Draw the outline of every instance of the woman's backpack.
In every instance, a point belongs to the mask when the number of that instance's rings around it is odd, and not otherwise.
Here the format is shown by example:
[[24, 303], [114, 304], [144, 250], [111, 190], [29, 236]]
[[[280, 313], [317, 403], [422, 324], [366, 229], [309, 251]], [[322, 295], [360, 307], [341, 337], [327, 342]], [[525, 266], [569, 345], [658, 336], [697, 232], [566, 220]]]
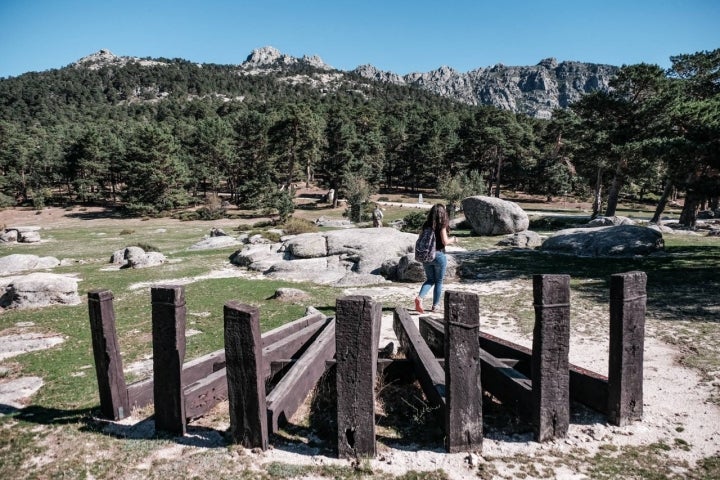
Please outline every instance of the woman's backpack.
[[415, 245], [415, 260], [424, 263], [426, 263], [434, 261], [436, 253], [436, 239], [434, 230], [431, 228], [424, 228], [418, 238]]

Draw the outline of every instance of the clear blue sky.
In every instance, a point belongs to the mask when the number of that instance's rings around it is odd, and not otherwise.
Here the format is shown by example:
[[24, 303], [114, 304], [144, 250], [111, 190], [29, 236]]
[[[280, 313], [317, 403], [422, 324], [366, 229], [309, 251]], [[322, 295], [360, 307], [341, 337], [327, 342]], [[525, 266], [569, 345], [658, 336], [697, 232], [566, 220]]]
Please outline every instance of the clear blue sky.
[[317, 55], [334, 68], [349, 70], [366, 63], [401, 74], [431, 71], [445, 64], [461, 72], [502, 63], [506, 65], [534, 65], [544, 58], [622, 65], [646, 62], [668, 68], [670, 55], [720, 48], [720, 0], [504, 0], [413, 1], [395, 0], [160, 0], [0, 0], [0, 77], [15, 76], [28, 72], [62, 67], [103, 48], [123, 56], [180, 58], [201, 63], [240, 64], [253, 49], [268, 45], [294, 56]]

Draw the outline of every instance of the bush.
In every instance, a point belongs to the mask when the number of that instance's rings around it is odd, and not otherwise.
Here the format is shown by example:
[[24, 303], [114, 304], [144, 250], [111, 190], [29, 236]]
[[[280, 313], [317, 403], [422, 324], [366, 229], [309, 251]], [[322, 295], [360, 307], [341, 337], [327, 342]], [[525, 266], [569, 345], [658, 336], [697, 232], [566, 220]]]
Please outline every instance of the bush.
[[421, 231], [422, 227], [425, 222], [427, 218], [427, 212], [413, 212], [403, 217], [403, 224], [402, 231], [406, 232], [417, 233]]
[[276, 224], [272, 221], [268, 220], [264, 220], [257, 222], [252, 225], [252, 228], [257, 229], [271, 227], [275, 225]]
[[308, 220], [299, 218], [291, 217], [282, 227], [285, 233], [289, 235], [294, 235], [303, 233], [318, 232], [318, 227], [314, 223]]
[[153, 206], [148, 204], [136, 203], [131, 203], [124, 206], [124, 211], [130, 216], [138, 217], [149, 216], [155, 216], [158, 214], [158, 210]]
[[15, 201], [14, 201], [13, 197], [10, 196], [0, 192], [0, 208], [2, 208], [11, 207], [15, 205]]
[[279, 233], [275, 232], [264, 231], [256, 230], [252, 230], [248, 232], [248, 236], [251, 237], [255, 235], [260, 235], [271, 242], [275, 243], [280, 242], [281, 236]]
[[198, 219], [203, 220], [216, 220], [220, 219], [224, 217], [225, 210], [223, 209], [218, 210], [207, 207], [204, 206], [196, 210], [196, 214]]
[[181, 221], [189, 221], [198, 220], [199, 216], [197, 212], [193, 211], [184, 211], [176, 213], [172, 217]]
[[146, 252], [159, 252], [160, 250], [156, 247], [154, 245], [143, 242], [140, 242], [135, 245], [136, 246], [142, 249]]

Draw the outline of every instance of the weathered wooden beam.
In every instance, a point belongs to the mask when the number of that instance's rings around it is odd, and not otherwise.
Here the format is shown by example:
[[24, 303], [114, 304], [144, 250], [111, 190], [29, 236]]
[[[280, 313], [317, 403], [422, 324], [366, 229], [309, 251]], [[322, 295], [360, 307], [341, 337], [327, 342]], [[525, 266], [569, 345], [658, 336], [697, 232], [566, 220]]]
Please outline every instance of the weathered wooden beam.
[[425, 394], [432, 406], [440, 408], [444, 415], [445, 403], [445, 372], [423, 338], [406, 309], [399, 307], [394, 312], [393, 329], [406, 357], [412, 360], [415, 367], [415, 371], [421, 386]]
[[188, 421], [199, 417], [205, 414], [212, 408], [228, 398], [228, 384], [226, 376], [226, 369], [224, 368], [210, 374], [205, 377], [190, 384], [184, 389], [185, 414]]
[[[262, 337], [263, 347], [270, 347], [268, 356], [272, 359], [277, 355], [281, 357], [286, 351], [288, 358], [297, 353], [297, 345], [301, 344], [300, 349], [326, 323], [327, 317], [321, 313], [315, 313], [290, 322], [282, 326], [264, 333]], [[188, 386], [220, 370], [225, 368], [225, 349], [223, 348], [184, 363], [182, 375], [184, 384]], [[128, 403], [130, 408], [140, 408], [153, 403], [154, 380], [152, 376], [132, 383], [127, 386]], [[289, 340], [285, 338], [302, 330], [302, 332]], [[222, 392], [216, 390], [213, 395], [222, 396]], [[273, 346], [276, 342], [284, 342], [279, 345]], [[192, 414], [191, 418], [196, 418], [196, 414]], [[293, 345], [287, 344], [295, 341]]]
[[338, 436], [337, 441], [338, 454], [340, 458], [374, 457], [376, 452], [375, 423], [375, 391], [378, 350], [377, 338], [382, 316], [381, 304], [366, 296], [347, 296], [336, 299], [336, 375]]
[[154, 399], [154, 379], [152, 376], [129, 384], [127, 388], [129, 404], [131, 409], [142, 408], [153, 403]]
[[646, 303], [646, 273], [638, 271], [612, 275], [610, 282], [610, 346], [608, 380], [609, 387], [608, 404], [608, 415], [610, 423], [623, 426], [643, 417], [643, 372], [644, 350], [644, 334]]
[[325, 327], [317, 338], [294, 363], [266, 397], [269, 434], [277, 432], [280, 423], [287, 421], [294, 414], [326, 370], [326, 361], [335, 356], [335, 321], [333, 320]]
[[265, 380], [263, 369], [262, 347], [259, 322], [259, 310], [254, 307], [230, 301], [224, 305], [224, 335], [226, 355], [226, 375], [228, 387], [228, 396], [230, 415], [230, 431], [233, 441], [247, 448], [260, 448], [264, 450], [268, 448], [268, 437], [266, 409]]
[[566, 436], [569, 426], [570, 413], [569, 374], [570, 303], [570, 275], [533, 275], [533, 292], [535, 312], [535, 323], [533, 337], [532, 362], [533, 420], [536, 440], [540, 442]]
[[[607, 414], [608, 382], [607, 377], [573, 364], [569, 364], [570, 392], [571, 399], [578, 402], [603, 414]], [[480, 330], [480, 348], [500, 362], [503, 368], [513, 368], [525, 377], [530, 377], [532, 353], [531, 349], [498, 337]], [[436, 353], [444, 344], [444, 328], [442, 323], [430, 317], [421, 316], [419, 321], [420, 331], [431, 349]], [[487, 372], [483, 369], [483, 388], [490, 391], [492, 386], [488, 384], [484, 376]]]
[[155, 412], [155, 426], [157, 430], [161, 430], [178, 435], [184, 435], [186, 431], [186, 419], [184, 409], [185, 404], [183, 390], [182, 369], [185, 353], [185, 328], [186, 324], [184, 287], [175, 285], [151, 287], [153, 356], [153, 374], [154, 378], [153, 393]]
[[453, 453], [478, 450], [482, 447], [483, 435], [481, 371], [479, 355], [479, 297], [475, 293], [447, 291], [445, 295], [445, 377], [446, 395], [445, 424], [445, 445], [448, 452]]
[[113, 306], [113, 294], [108, 290], [93, 290], [88, 293], [88, 305], [93, 349], [100, 401], [100, 406], [103, 417], [115, 420], [122, 419], [130, 414], [130, 407], [115, 324], [115, 314]]
[[327, 324], [327, 316], [321, 313], [314, 313], [300, 318], [269, 331], [262, 334], [262, 346], [264, 348], [310, 326], [315, 325], [320, 328]]
[[532, 381], [520, 372], [508, 366], [501, 360], [480, 349], [479, 354], [481, 365], [481, 380], [483, 389], [493, 395], [504, 405], [526, 421], [531, 421], [532, 399]]
[[183, 378], [185, 385], [189, 385], [198, 381], [220, 370], [225, 368], [225, 351], [222, 349], [207, 354], [184, 363], [183, 368]]
[[331, 320], [326, 318], [322, 321], [312, 323], [299, 330], [293, 332], [283, 338], [276, 337], [276, 342], [267, 344], [262, 350], [263, 360], [264, 358], [262, 374], [264, 378], [268, 378], [272, 374], [271, 366], [271, 362], [282, 359], [289, 358], [297, 358], [312, 341], [319, 335], [321, 331], [328, 323]]

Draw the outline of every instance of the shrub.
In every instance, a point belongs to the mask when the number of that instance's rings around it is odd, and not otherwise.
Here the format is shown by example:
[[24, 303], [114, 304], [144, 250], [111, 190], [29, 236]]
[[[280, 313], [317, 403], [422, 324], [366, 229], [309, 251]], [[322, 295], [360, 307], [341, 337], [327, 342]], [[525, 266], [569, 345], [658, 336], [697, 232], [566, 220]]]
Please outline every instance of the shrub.
[[142, 249], [146, 252], [159, 252], [160, 250], [156, 247], [154, 245], [143, 242], [140, 242], [135, 245], [136, 246]]
[[220, 219], [224, 217], [224, 209], [217, 210], [210, 208], [204, 206], [200, 208], [195, 212], [198, 219], [203, 220], [216, 220]]
[[136, 203], [131, 203], [124, 206], [124, 211], [130, 216], [140, 217], [157, 215], [158, 211], [154, 206], [148, 204]]
[[285, 233], [290, 235], [294, 235], [303, 233], [318, 232], [318, 227], [314, 223], [308, 220], [299, 218], [291, 217], [282, 227]]
[[252, 225], [252, 228], [257, 229], [271, 227], [275, 225], [273, 221], [267, 220], [263, 220], [258, 222], [257, 222]]
[[0, 208], [4, 208], [14, 206], [15, 204], [14, 198], [10, 196], [0, 192]]
[[418, 211], [419, 212], [413, 212], [403, 217], [403, 224], [402, 231], [414, 233], [419, 233], [427, 217], [427, 213]]
[[199, 216], [197, 212], [193, 211], [183, 211], [175, 214], [173, 217], [181, 221], [189, 221], [198, 220]]

